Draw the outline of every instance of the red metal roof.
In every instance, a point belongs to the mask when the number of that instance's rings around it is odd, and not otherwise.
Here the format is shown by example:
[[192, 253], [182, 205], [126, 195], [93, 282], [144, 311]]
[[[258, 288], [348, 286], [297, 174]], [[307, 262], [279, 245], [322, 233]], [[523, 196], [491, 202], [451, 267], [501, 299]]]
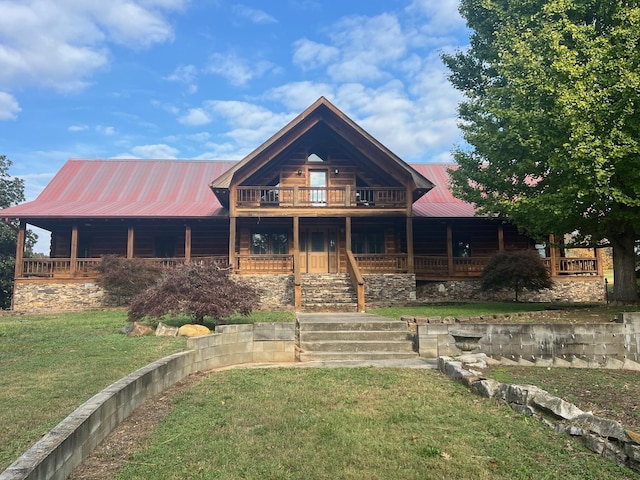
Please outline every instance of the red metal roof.
[[[0, 211], [0, 218], [40, 219], [45, 218], [199, 218], [215, 216], [223, 216], [227, 214], [208, 185], [236, 165], [236, 161], [143, 160], [88, 160], [70, 159], [35, 200]], [[447, 170], [453, 164], [414, 164], [410, 166], [437, 186], [414, 203], [414, 217], [473, 217], [475, 212], [472, 205], [455, 198], [450, 192]]]
[[109, 218], [132, 217], [138, 218], [151, 217], [179, 218], [216, 216], [226, 213], [207, 184], [237, 163], [226, 161], [136, 160], [88, 160], [70, 159], [35, 200], [0, 211], [0, 217], [37, 218], [75, 218], [102, 217]]

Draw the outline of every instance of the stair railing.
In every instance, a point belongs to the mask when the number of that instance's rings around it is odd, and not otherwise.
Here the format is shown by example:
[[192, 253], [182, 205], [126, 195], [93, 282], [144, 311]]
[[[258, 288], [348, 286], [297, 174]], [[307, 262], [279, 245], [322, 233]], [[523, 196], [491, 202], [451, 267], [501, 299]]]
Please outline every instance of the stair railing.
[[347, 250], [347, 269], [357, 296], [357, 312], [365, 312], [365, 297], [364, 278], [360, 272], [354, 256], [351, 250]]

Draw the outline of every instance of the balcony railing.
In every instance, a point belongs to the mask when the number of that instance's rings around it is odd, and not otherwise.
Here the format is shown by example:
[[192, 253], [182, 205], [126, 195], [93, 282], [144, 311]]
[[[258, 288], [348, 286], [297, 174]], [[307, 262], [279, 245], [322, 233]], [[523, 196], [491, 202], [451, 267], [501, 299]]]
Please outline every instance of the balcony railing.
[[408, 272], [407, 254], [353, 254], [354, 257], [361, 273], [404, 273]]
[[247, 187], [237, 187], [236, 204], [238, 208], [253, 208], [257, 207], [272, 208], [280, 207], [284, 208], [295, 207], [309, 208], [314, 207], [349, 208], [405, 208], [407, 204], [406, 190], [402, 188], [353, 187], [349, 186], [333, 187], [279, 187], [263, 186]]
[[235, 262], [234, 267], [235, 271], [242, 274], [251, 273], [293, 273], [293, 255], [285, 254], [274, 254], [272, 255], [239, 255], [235, 256]]

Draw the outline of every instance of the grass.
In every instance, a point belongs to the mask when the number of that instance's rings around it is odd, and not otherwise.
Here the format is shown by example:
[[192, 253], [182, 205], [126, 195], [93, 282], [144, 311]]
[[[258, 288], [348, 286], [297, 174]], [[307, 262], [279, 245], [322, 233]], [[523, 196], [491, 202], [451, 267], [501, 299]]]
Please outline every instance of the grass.
[[34, 442], [82, 403], [110, 384], [137, 369], [164, 356], [185, 349], [186, 341], [182, 339], [155, 337], [131, 338], [119, 333], [119, 329], [127, 324], [124, 311], [98, 311], [93, 312], [40, 315], [16, 315], [0, 316], [0, 396], [0, 471], [4, 469]]
[[521, 312], [540, 311], [545, 309], [549, 304], [539, 303], [524, 303], [504, 302], [502, 303], [477, 303], [429, 305], [411, 306], [396, 306], [371, 309], [367, 312], [391, 318], [399, 318], [404, 315], [411, 316], [439, 316], [443, 317], [448, 316], [458, 317], [465, 316], [473, 316], [489, 314], [500, 314]]
[[583, 369], [523, 367], [506, 367], [500, 366], [488, 369], [484, 372], [486, 376], [504, 383], [527, 384], [537, 385], [550, 393], [573, 403], [585, 411], [591, 411], [596, 415], [606, 418], [616, 420], [625, 426], [640, 432], [640, 407], [637, 401], [640, 396], [640, 372], [627, 370]]
[[536, 421], [513, 412], [510, 408], [473, 395], [465, 388], [447, 379], [436, 371], [362, 368], [352, 369], [307, 369], [282, 368], [262, 370], [242, 369], [217, 372], [175, 398], [170, 412], [150, 438], [148, 448], [134, 454], [115, 478], [120, 480], [205, 478], [228, 479], [431, 479], [632, 479], [640, 476], [588, 452], [574, 439], [556, 434]]

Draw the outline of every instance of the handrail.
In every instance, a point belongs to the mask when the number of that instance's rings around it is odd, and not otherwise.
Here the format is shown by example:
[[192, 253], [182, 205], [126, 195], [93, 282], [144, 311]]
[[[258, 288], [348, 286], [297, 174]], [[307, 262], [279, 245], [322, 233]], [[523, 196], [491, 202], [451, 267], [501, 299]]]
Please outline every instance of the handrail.
[[347, 249], [346, 253], [347, 261], [347, 269], [357, 295], [357, 307], [359, 313], [365, 311], [365, 298], [364, 279], [358, 268], [357, 263], [351, 250]]

